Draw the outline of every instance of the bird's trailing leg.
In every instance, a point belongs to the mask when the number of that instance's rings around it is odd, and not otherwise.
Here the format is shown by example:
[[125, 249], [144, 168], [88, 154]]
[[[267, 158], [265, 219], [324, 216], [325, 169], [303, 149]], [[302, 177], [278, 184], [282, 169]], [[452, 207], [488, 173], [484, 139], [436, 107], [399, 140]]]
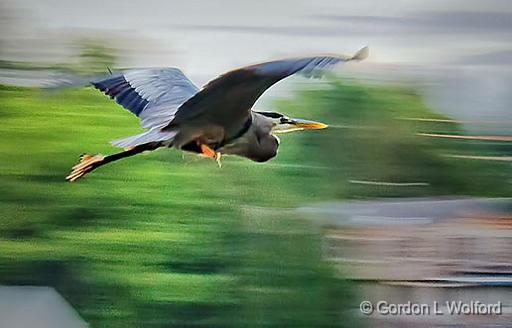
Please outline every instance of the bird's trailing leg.
[[80, 178], [84, 175], [101, 166], [116, 160], [127, 157], [132, 156], [147, 150], [153, 150], [159, 147], [159, 143], [148, 143], [146, 144], [138, 145], [122, 152], [107, 156], [99, 154], [95, 155], [91, 155], [85, 154], [80, 157], [80, 162], [76, 165], [72, 167], [72, 171], [66, 178], [67, 181], [73, 182]]
[[208, 157], [215, 159], [220, 168], [222, 166], [221, 159], [221, 153], [215, 151], [205, 144], [200, 144], [201, 154], [207, 157]]

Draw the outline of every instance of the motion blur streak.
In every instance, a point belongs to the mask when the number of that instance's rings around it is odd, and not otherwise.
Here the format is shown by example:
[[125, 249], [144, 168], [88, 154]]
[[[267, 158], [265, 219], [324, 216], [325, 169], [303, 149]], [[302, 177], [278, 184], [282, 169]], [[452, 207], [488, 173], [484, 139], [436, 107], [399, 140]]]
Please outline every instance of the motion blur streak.
[[[329, 1], [220, 1], [212, 2], [152, 0], [137, 5], [123, 1], [9, 1], [0, 4], [0, 173], [0, 324], [4, 328], [5, 308], [13, 325], [63, 327], [281, 327], [510, 326], [511, 318], [512, 251], [511, 86], [510, 34], [512, 9], [507, 1]], [[367, 43], [374, 51], [368, 61], [344, 65], [340, 71], [314, 83], [298, 79], [281, 83], [260, 98], [254, 109], [275, 111], [328, 124], [328, 129], [281, 135], [279, 156], [265, 165], [226, 156], [222, 169], [198, 156], [160, 151], [110, 165], [75, 185], [62, 181], [80, 151], [110, 153], [115, 150], [104, 141], [142, 132], [131, 115], [91, 88], [43, 89], [65, 81], [82, 81], [125, 68], [180, 67], [198, 85], [230, 68], [280, 58], [308, 55], [348, 53]], [[455, 301], [503, 304], [503, 315], [406, 317], [362, 316], [358, 305], [365, 300], [398, 304]]]

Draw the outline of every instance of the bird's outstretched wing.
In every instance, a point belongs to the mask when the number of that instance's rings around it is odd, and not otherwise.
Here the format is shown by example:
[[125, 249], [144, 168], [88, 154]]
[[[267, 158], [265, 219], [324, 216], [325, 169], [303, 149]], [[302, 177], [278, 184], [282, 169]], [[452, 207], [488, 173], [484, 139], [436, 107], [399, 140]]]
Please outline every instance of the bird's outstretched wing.
[[149, 130], [165, 126], [173, 119], [176, 112], [181, 105], [200, 90], [184, 75], [182, 71], [176, 68], [164, 68], [162, 69], [142, 69], [130, 70], [122, 73], [118, 73], [90, 82], [93, 86], [112, 98], [119, 104], [140, 118], [140, 123], [142, 127]]
[[[308, 77], [320, 75], [323, 70], [341, 62], [345, 62], [353, 60], [364, 60], [368, 55], [368, 48], [364, 47], [352, 56], [322, 56], [280, 60], [253, 65], [231, 71], [211, 81], [206, 85], [195, 95], [183, 104], [179, 109], [169, 127], [175, 126], [192, 119], [198, 119], [208, 115], [210, 120], [217, 120], [213, 123], [233, 122], [234, 127], [246, 120], [251, 108], [264, 91], [279, 81], [291, 75], [298, 73]], [[225, 126], [229, 130], [230, 126]]]

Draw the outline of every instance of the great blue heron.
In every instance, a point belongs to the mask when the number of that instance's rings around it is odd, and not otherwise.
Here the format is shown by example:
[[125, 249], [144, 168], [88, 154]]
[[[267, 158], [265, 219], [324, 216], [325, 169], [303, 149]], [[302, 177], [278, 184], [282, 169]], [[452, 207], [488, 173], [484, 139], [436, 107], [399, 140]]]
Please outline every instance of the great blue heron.
[[195, 152], [214, 159], [220, 164], [220, 154], [232, 154], [242, 156], [258, 162], [265, 162], [276, 156], [280, 140], [273, 134], [304, 129], [321, 129], [327, 127], [325, 124], [288, 117], [280, 113], [255, 111], [251, 109], [256, 101], [267, 89], [280, 80], [296, 73], [309, 77], [318, 75], [322, 70], [341, 62], [365, 59], [368, 55], [368, 48], [364, 47], [352, 56], [321, 56], [280, 60], [253, 65], [233, 70], [218, 77], [199, 89], [177, 68], [152, 69], [142, 69], [113, 74], [105, 78], [91, 82], [93, 86], [112, 98], [123, 107], [139, 117], [141, 125], [146, 131], [140, 134], [112, 141], [113, 145], [124, 148], [123, 152], [107, 156], [99, 155], [82, 155], [80, 163], [74, 166], [71, 173], [65, 178], [69, 181], [74, 181], [98, 167], [119, 159], [163, 147], [172, 147], [185, 151]]

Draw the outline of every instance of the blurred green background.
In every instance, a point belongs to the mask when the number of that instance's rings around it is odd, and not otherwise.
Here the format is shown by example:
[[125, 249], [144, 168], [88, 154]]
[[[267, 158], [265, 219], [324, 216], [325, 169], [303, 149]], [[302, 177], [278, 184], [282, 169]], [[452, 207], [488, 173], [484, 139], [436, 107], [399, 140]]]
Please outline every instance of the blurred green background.
[[[444, 195], [511, 196], [510, 162], [454, 158], [447, 155], [474, 155], [497, 156], [512, 152], [508, 143], [428, 138], [417, 133], [464, 134], [462, 128], [455, 123], [412, 120], [407, 118], [445, 119], [424, 106], [415, 92], [405, 88], [360, 84], [354, 81], [330, 79], [317, 88], [300, 90], [291, 98], [277, 100], [273, 109], [292, 116], [324, 122], [332, 125], [328, 130], [290, 133], [282, 136], [279, 156], [268, 163], [260, 164], [235, 157], [225, 157], [222, 170], [212, 161], [172, 150], [162, 149], [108, 165], [74, 183], [63, 180], [82, 152], [109, 154], [116, 151], [107, 141], [139, 132], [136, 118], [92, 88], [57, 91], [0, 86], [0, 115], [2, 119], [0, 153], [0, 212], [0, 284], [13, 285], [25, 284], [54, 286], [93, 327], [134, 327], [201, 326], [208, 327], [293, 326], [356, 326], [354, 314], [356, 289], [322, 259], [321, 226], [297, 214], [293, 209], [306, 203], [334, 199]], [[365, 185], [356, 181], [390, 181], [399, 185]], [[419, 183], [405, 188], [398, 183]]]

